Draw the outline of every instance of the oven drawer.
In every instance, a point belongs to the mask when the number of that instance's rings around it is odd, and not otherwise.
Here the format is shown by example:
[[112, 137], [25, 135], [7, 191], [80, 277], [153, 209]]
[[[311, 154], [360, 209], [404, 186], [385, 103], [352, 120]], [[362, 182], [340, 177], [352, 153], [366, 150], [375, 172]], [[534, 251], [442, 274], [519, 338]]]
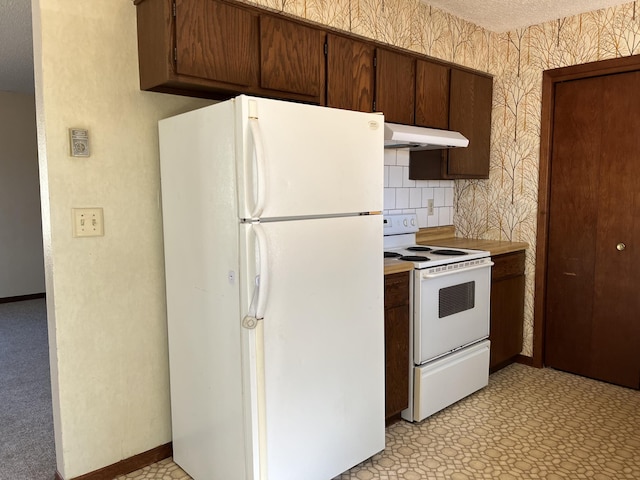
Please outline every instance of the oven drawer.
[[487, 339], [461, 350], [426, 364], [414, 367], [413, 413], [414, 421], [420, 421], [480, 389], [488, 385], [490, 350], [490, 343]]

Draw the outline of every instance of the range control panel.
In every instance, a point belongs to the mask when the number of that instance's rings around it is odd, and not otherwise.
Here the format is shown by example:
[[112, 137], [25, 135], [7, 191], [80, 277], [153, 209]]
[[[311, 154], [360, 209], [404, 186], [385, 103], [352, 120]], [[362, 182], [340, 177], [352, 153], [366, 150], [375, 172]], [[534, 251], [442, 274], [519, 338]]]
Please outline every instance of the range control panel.
[[383, 235], [394, 235], [410, 233], [415, 233], [419, 231], [417, 217], [415, 213], [409, 214], [401, 214], [385, 215], [383, 221], [384, 226], [383, 231]]

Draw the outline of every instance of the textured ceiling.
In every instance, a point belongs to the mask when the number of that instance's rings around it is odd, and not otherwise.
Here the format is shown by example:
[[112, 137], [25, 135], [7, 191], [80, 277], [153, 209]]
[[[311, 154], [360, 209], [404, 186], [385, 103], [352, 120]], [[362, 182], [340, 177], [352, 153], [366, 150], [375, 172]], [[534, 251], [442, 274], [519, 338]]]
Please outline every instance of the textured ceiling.
[[33, 54], [31, 20], [31, 0], [0, 0], [0, 91], [27, 92], [33, 92]]
[[[441, 9], [495, 32], [502, 32], [551, 20], [625, 3], [629, 0], [426, 0], [425, 3]], [[33, 92], [33, 62], [31, 24], [31, 0], [0, 0], [0, 91]]]
[[626, 3], [631, 0], [422, 0], [427, 4], [448, 12], [491, 31], [499, 33], [544, 22]]

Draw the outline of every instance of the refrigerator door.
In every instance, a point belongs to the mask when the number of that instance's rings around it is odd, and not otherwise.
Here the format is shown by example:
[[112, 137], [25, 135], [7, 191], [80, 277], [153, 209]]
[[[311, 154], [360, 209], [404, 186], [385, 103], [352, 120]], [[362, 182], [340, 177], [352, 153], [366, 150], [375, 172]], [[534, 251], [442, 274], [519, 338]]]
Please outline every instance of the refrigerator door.
[[[255, 329], [243, 329], [245, 344], [245, 379], [251, 379], [255, 451], [259, 451], [252, 478], [274, 480], [329, 480], [382, 450], [385, 444], [384, 405], [384, 352], [382, 218], [377, 215], [331, 218], [319, 218], [241, 225], [241, 241], [248, 254], [241, 269], [249, 280], [241, 285], [243, 316], [250, 312], [249, 304], [264, 302], [264, 316]], [[256, 274], [261, 276], [259, 299], [254, 298]], [[258, 238], [262, 238], [262, 244], [257, 248]]]
[[383, 207], [383, 153], [384, 119], [382, 115], [335, 109], [275, 100], [240, 96], [233, 100], [236, 104], [237, 152], [239, 216], [246, 219], [338, 215], [362, 212], [380, 212]]

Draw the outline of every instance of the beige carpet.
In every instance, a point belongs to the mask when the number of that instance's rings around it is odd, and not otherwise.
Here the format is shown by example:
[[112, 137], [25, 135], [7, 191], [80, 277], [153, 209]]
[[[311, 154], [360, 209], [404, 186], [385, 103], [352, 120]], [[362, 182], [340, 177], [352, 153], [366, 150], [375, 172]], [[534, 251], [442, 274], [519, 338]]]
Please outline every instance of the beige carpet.
[[[572, 480], [640, 480], [640, 392], [548, 369], [536, 369], [520, 365], [512, 365], [491, 376], [489, 386], [418, 424], [398, 423], [388, 428], [386, 450], [339, 476], [336, 480], [492, 479], [505, 480], [519, 479]], [[164, 479], [185, 480], [190, 478], [169, 459], [118, 479]]]
[[44, 298], [0, 304], [0, 480], [42, 480], [53, 479], [56, 467], [51, 390], [46, 306]]

